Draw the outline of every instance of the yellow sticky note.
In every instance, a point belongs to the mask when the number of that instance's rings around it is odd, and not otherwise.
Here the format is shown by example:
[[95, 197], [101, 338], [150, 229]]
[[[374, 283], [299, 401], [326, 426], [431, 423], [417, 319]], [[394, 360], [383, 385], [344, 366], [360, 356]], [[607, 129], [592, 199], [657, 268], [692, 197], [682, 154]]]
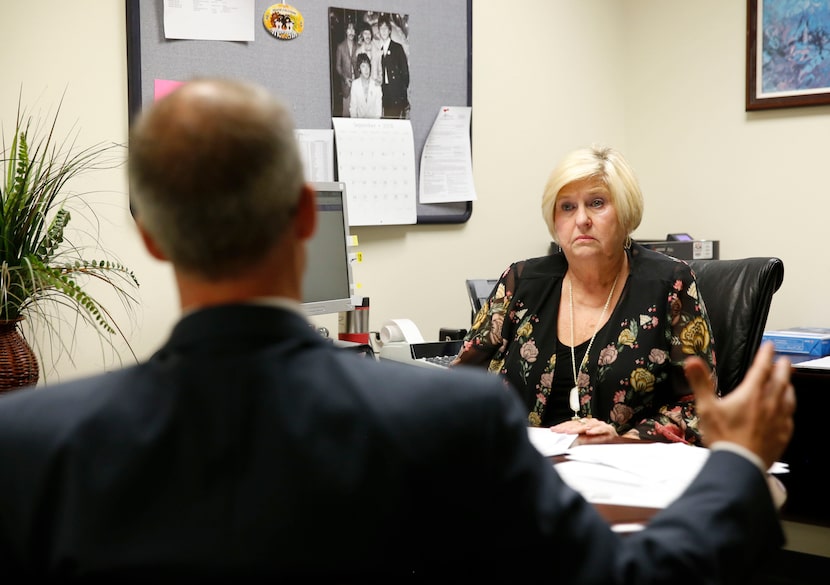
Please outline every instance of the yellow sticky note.
[[350, 240], [349, 245], [352, 246], [357, 246], [358, 244], [358, 236], [356, 235], [350, 235]]

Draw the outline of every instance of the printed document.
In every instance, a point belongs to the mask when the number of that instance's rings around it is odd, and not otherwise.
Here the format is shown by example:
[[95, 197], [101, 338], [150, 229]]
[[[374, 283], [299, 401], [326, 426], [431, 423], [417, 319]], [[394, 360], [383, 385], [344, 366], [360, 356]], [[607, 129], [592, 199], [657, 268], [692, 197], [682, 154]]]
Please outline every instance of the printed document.
[[440, 110], [424, 145], [421, 158], [419, 188], [419, 202], [423, 204], [428, 203], [440, 203], [464, 201], [472, 201], [476, 199], [471, 162], [471, 142], [470, 137], [471, 107], [452, 107], [444, 106]]
[[164, 0], [164, 34], [166, 39], [212, 40], [225, 41], [254, 41], [256, 17], [254, 0], [202, 0], [198, 1]]

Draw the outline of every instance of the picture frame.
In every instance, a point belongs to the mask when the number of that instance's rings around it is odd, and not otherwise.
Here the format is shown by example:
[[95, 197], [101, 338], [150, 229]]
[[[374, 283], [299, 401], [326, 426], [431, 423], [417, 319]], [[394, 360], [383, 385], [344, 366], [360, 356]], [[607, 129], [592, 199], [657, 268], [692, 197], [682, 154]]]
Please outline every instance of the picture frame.
[[805, 8], [805, 4], [797, 0], [747, 0], [746, 60], [746, 111], [805, 106], [830, 105], [830, 22], [830, 6], [818, 7], [813, 6], [809, 12]]

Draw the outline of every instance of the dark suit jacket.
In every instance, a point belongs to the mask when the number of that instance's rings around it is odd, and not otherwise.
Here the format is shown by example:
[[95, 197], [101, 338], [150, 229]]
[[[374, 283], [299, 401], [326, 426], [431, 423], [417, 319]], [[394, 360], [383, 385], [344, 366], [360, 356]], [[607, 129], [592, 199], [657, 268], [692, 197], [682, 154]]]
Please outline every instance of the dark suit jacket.
[[351, 51], [349, 48], [347, 40], [343, 40], [337, 47], [335, 56], [336, 66], [336, 70], [340, 79], [340, 90], [343, 97], [349, 97], [350, 95], [352, 82], [355, 76], [355, 63], [358, 44], [356, 40], [352, 42]]
[[560, 583], [645, 583], [660, 579], [682, 580], [689, 574], [743, 578], [783, 537], [762, 473], [736, 454], [715, 451], [685, 497], [655, 518], [650, 529], [621, 539], [607, 528], [592, 506], [566, 486], [528, 441], [523, 406], [498, 378], [475, 370], [435, 371], [399, 363], [377, 362], [332, 347], [299, 316], [282, 309], [248, 305], [210, 309], [183, 317], [166, 345], [145, 364], [95, 377], [0, 396], [0, 575], [26, 571], [35, 577], [76, 576], [144, 579], [166, 575], [213, 577], [218, 580], [270, 575], [350, 581], [419, 582], [450, 576], [519, 582], [535, 575]]
[[381, 68], [383, 99], [384, 104], [396, 102], [401, 103], [408, 101], [408, 89], [410, 81], [407, 56], [401, 44], [390, 40], [388, 50], [381, 53]]

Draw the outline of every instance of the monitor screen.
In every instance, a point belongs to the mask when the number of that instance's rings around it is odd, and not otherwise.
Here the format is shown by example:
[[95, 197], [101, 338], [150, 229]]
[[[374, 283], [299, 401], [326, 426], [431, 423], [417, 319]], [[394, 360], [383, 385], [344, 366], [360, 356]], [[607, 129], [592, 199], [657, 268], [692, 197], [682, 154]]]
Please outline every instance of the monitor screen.
[[350, 260], [350, 240], [345, 185], [339, 182], [312, 182], [311, 185], [315, 191], [317, 204], [317, 228], [307, 246], [307, 261], [303, 284], [303, 311], [309, 316], [354, 310], [353, 298], [354, 288]]

